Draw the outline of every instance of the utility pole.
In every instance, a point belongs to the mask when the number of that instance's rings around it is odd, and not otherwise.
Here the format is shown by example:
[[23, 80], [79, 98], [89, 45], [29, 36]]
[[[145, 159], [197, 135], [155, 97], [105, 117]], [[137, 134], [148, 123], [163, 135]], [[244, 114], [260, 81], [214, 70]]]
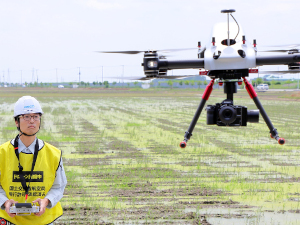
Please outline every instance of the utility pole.
[[34, 67], [32, 70], [32, 83], [34, 83]]
[[79, 84], [80, 82], [80, 73], [81, 75], [80, 71], [80, 67], [78, 67], [79, 71]]
[[56, 82], [58, 86], [58, 76], [57, 67], [56, 69]]
[[102, 67], [102, 85], [103, 83], [103, 65]]
[[124, 65], [122, 65], [122, 88], [124, 85]]
[[37, 82], [37, 87], [38, 85], [38, 72], [37, 71], [39, 70], [36, 70]]
[[7, 81], [8, 85], [10, 82], [9, 70], [8, 68]]

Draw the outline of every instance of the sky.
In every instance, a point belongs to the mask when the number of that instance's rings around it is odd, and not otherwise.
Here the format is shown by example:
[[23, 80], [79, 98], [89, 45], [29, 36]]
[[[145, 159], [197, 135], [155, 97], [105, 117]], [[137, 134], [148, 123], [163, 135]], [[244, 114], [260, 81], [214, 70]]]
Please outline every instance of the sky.
[[[243, 29], [249, 39], [257, 39], [258, 50], [262, 47], [276, 45], [300, 44], [300, 32], [296, 17], [299, 13], [300, 1], [296, 0], [183, 0], [46, 0], [15, 0], [11, 1], [0, 0], [0, 82], [18, 83], [31, 82], [76, 82], [81, 81], [88, 82], [110, 80], [120, 81], [120, 77], [144, 76], [142, 66], [143, 54], [134, 55], [112, 54], [100, 54], [95, 51], [112, 51], [162, 49], [192, 48], [197, 46], [199, 40], [203, 45], [209, 41], [212, 28], [215, 23], [226, 22], [227, 16], [219, 12], [224, 9], [235, 9], [236, 11], [233, 15]], [[197, 59], [197, 48], [195, 50], [172, 52], [169, 59]], [[167, 72], [169, 75], [186, 74], [197, 74], [197, 70], [175, 70]], [[277, 65], [275, 69], [282, 68]]]

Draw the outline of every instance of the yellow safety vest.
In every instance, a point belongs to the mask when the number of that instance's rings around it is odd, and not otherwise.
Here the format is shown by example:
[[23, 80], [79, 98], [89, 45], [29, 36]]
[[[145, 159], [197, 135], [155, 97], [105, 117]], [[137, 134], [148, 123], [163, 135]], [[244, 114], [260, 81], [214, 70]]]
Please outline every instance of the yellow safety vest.
[[[32, 174], [29, 190], [27, 202], [30, 203], [38, 198], [44, 198], [52, 186], [55, 179], [56, 172], [60, 163], [61, 157], [61, 151], [48, 143], [44, 143], [44, 146], [39, 151], [33, 173]], [[1, 176], [0, 183], [8, 198], [23, 203], [25, 202], [25, 192], [22, 187], [18, 173], [18, 160], [15, 154], [14, 146], [9, 141], [0, 146], [0, 168]], [[51, 223], [63, 214], [63, 210], [59, 201], [55, 206], [50, 209], [46, 208], [44, 215], [38, 216], [32, 214], [28, 216], [21, 216], [9, 217], [5, 210], [0, 210], [0, 216], [10, 222], [17, 225], [30, 225], [35, 224], [42, 225]], [[29, 179], [33, 158], [33, 154], [19, 153], [20, 163], [23, 168], [23, 172], [27, 186], [28, 184], [27, 179]]]

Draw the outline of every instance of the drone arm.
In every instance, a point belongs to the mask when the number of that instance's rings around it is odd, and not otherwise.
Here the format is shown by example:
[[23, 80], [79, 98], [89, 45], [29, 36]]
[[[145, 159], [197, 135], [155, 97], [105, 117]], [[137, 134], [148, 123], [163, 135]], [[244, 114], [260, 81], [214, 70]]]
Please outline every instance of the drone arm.
[[156, 77], [158, 76], [160, 71], [164, 71], [166, 73], [167, 70], [178, 69], [193, 69], [204, 68], [204, 59], [188, 60], [174, 60], [172, 61], [159, 59], [157, 53], [145, 53], [144, 58], [142, 65], [144, 68], [144, 72], [147, 77]]
[[280, 145], [285, 144], [285, 140], [282, 138], [280, 138], [276, 128], [273, 125], [267, 114], [259, 100], [255, 91], [253, 87], [247, 80], [244, 76], [243, 78], [246, 89], [249, 95], [253, 100], [260, 112], [267, 125], [270, 130], [271, 137], [276, 139]]
[[199, 106], [187, 131], [185, 132], [184, 141], [181, 142], [180, 145], [181, 148], [185, 148], [186, 146], [187, 141], [189, 140], [192, 135], [192, 132], [196, 124], [203, 109], [207, 100], [208, 100], [213, 89], [214, 80], [213, 78], [207, 86], [202, 96], [202, 98]]
[[161, 69], [165, 69], [169, 70], [176, 69], [193, 69], [204, 68], [204, 59], [197, 59], [195, 60], [159, 60], [158, 65], [160, 70]]
[[256, 66], [271, 65], [282, 65], [291, 63], [296, 62], [300, 62], [300, 54], [288, 54], [290, 55], [285, 55], [267, 56], [257, 56], [256, 59]]

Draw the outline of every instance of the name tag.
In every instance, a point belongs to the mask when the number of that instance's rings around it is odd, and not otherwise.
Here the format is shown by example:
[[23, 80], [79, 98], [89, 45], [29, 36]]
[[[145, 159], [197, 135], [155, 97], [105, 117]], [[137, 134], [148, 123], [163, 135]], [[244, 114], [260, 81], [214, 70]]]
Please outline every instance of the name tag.
[[[43, 182], [43, 171], [33, 171], [31, 175], [30, 176], [30, 171], [23, 171], [23, 175], [25, 179], [26, 182]], [[21, 182], [20, 178], [19, 171], [13, 171], [13, 178], [12, 182]]]

